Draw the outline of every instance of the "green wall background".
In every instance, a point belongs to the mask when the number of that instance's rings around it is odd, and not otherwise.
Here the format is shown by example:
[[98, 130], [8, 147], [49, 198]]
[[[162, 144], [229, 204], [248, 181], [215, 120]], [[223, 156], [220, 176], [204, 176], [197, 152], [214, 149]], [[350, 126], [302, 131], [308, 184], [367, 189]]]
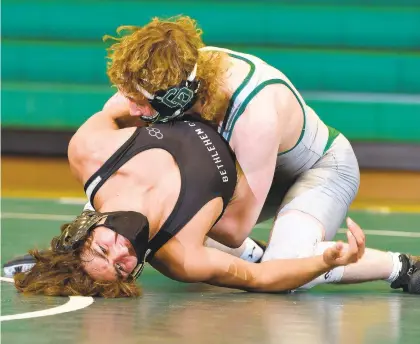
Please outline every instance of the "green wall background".
[[257, 55], [283, 71], [303, 94], [308, 102], [328, 124], [337, 128], [354, 141], [420, 142], [420, 0], [414, 0], [307, 0], [285, 1], [264, 0], [196, 1], [162, 1], [34, 0], [30, 1], [2, 0], [2, 127], [7, 128], [22, 128], [64, 130], [74, 130], [90, 115], [99, 109], [114, 91], [105, 74], [105, 45], [102, 41], [103, 34], [113, 34], [119, 25], [142, 25], [155, 16], [167, 17], [180, 14], [189, 15], [197, 19], [204, 32], [205, 44], [225, 47]]

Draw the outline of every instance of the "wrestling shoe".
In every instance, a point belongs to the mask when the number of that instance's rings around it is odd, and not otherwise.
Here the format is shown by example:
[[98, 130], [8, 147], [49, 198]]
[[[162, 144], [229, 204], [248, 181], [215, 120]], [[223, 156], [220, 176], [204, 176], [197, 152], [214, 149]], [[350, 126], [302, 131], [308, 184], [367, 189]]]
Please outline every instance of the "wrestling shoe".
[[261, 257], [257, 262], [256, 260], [256, 263], [260, 263], [265, 252], [267, 247], [267, 243], [264, 241], [252, 238], [251, 238], [263, 251], [263, 255]]
[[7, 262], [3, 265], [3, 272], [5, 277], [13, 277], [16, 273], [21, 272], [25, 272], [29, 270], [34, 266], [36, 262], [35, 258], [31, 255], [27, 254], [27, 255], [17, 257]]
[[402, 267], [400, 271], [399, 275], [395, 281], [391, 283], [391, 288], [396, 289], [402, 288], [404, 292], [407, 292], [411, 294], [420, 294], [420, 256], [415, 256], [404, 254], [400, 254], [399, 258], [402, 263]]

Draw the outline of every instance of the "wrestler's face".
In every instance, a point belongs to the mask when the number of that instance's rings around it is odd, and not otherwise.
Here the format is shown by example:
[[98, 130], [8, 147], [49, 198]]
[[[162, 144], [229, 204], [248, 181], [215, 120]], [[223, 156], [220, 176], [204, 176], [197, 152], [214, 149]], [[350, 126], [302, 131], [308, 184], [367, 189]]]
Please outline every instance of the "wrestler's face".
[[130, 100], [129, 99], [129, 103], [130, 115], [133, 116], [149, 116], [147, 117], [153, 116], [156, 112], [148, 102], [144, 104], [142, 104], [136, 103]]
[[81, 257], [83, 261], [83, 266], [86, 272], [95, 280], [110, 281], [114, 281], [119, 278], [126, 279], [136, 266], [138, 261], [131, 243], [123, 236], [103, 226], [99, 226], [93, 231], [92, 240], [89, 246], [85, 245], [86, 248], [82, 251]]
[[132, 116], [150, 116], [154, 115], [156, 111], [155, 111], [146, 98], [142, 96], [138, 99], [134, 100], [127, 96], [125, 96], [128, 101], [130, 114]]

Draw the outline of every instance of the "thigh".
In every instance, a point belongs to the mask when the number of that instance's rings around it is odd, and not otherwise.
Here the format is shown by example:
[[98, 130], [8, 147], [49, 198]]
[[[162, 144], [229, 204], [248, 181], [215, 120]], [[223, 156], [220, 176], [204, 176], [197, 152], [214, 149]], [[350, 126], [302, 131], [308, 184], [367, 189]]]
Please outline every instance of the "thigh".
[[328, 151], [308, 170], [304, 172], [296, 179], [295, 183], [291, 186], [282, 200], [279, 211], [280, 213], [290, 210], [296, 210], [312, 216], [321, 223], [324, 229], [326, 240], [331, 240], [335, 235], [338, 229], [346, 215], [350, 205], [354, 199], [358, 190], [360, 178], [358, 163], [351, 146], [347, 139], [341, 133], [335, 140]]

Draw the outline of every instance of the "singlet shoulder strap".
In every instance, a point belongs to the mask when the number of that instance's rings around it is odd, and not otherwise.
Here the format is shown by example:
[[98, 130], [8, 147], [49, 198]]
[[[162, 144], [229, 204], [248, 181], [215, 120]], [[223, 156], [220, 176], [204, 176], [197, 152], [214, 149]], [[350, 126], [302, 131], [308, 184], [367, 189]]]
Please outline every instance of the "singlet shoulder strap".
[[[87, 181], [84, 186], [84, 189], [89, 201], [93, 206], [93, 201], [96, 194], [99, 189], [106, 181], [109, 177], [136, 154], [139, 153], [134, 151], [130, 151], [134, 144], [135, 140], [139, 133], [140, 128], [137, 128], [129, 139], [100, 167], [98, 171], [93, 174]], [[145, 146], [144, 149], [148, 149]]]

